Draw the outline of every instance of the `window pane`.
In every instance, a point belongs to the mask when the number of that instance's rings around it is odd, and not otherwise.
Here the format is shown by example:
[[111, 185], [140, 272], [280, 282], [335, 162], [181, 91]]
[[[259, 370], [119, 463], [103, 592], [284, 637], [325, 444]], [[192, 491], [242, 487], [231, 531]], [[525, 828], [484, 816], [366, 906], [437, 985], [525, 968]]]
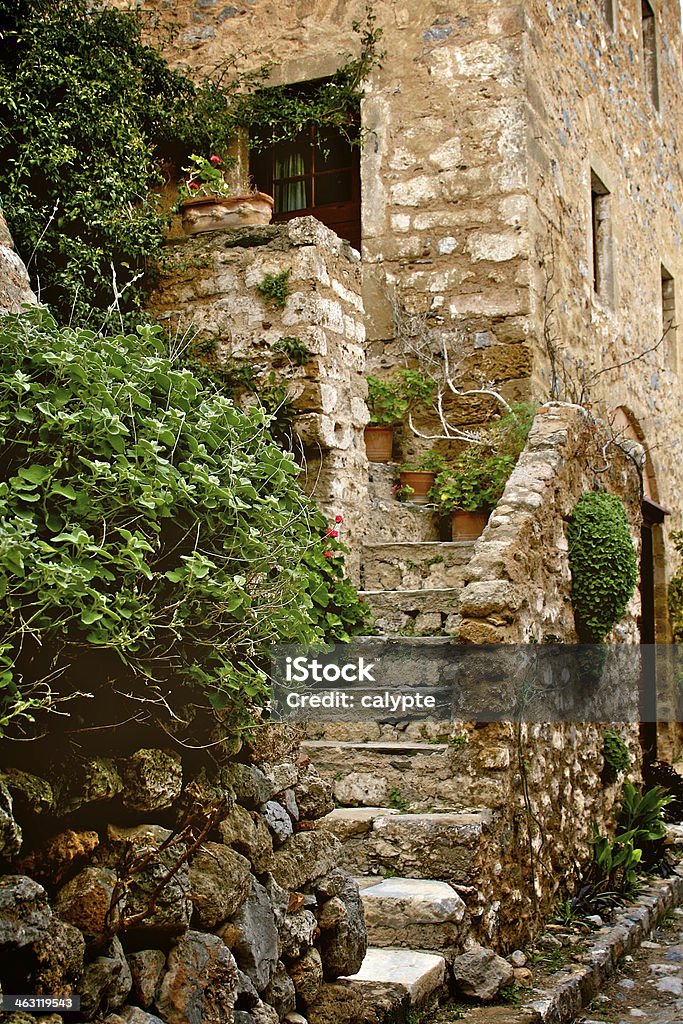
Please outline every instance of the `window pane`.
[[302, 179], [279, 184], [275, 183], [274, 208], [274, 213], [284, 213], [307, 208], [312, 205], [311, 196], [310, 180]]
[[274, 178], [289, 177], [310, 173], [311, 157], [311, 148], [308, 137], [300, 137], [291, 142], [278, 144], [273, 149], [273, 158]]
[[351, 170], [322, 174], [315, 177], [315, 206], [337, 203], [346, 202], [352, 198], [352, 179]]
[[318, 132], [315, 156], [316, 170], [323, 170], [350, 167], [353, 159], [351, 146], [337, 131], [328, 128]]

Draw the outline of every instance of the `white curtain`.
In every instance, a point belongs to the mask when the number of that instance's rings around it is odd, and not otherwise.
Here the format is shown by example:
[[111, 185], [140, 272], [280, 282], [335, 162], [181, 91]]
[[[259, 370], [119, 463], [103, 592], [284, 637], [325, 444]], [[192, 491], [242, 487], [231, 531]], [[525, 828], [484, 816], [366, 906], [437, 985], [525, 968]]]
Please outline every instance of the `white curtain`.
[[[306, 197], [306, 180], [295, 181], [278, 183], [277, 212], [287, 212], [306, 208], [307, 204]], [[303, 155], [294, 153], [283, 159], [275, 159], [275, 178], [276, 182], [283, 178], [290, 178], [305, 174], [305, 165]]]

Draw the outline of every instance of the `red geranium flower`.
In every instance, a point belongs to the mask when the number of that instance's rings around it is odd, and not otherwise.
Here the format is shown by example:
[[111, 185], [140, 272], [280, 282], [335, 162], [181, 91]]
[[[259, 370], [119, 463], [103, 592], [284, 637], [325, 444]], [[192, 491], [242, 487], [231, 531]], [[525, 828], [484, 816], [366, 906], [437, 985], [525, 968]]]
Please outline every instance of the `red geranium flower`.
[[329, 550], [326, 550], [324, 553], [324, 557], [328, 558], [332, 558], [333, 556], [333, 552]]
[[343, 523], [343, 516], [339, 514], [335, 516], [335, 523], [339, 524]]
[[326, 531], [326, 535], [327, 537], [336, 538], [339, 536], [339, 532], [336, 530], [331, 528], [327, 528]]
[[222, 163], [222, 161], [220, 157], [214, 154], [210, 158], [210, 162], [215, 165], [218, 165]]

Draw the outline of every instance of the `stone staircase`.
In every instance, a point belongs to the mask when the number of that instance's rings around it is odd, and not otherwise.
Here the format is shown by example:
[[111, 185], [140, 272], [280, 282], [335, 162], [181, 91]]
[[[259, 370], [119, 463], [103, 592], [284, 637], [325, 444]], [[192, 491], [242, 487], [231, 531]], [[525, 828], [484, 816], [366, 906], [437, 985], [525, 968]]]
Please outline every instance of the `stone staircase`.
[[[397, 502], [392, 493], [394, 468], [375, 463], [370, 470], [371, 535], [382, 539], [363, 545], [361, 594], [372, 610], [378, 629], [387, 636], [456, 635], [459, 623], [458, 606], [459, 592], [464, 582], [464, 571], [472, 556], [473, 544], [469, 542], [447, 542], [439, 539], [441, 529], [440, 518], [433, 507]], [[402, 540], [406, 536], [419, 539]]]
[[[507, 800], [505, 772], [510, 763], [509, 746], [479, 743], [476, 728], [445, 721], [404, 721], [388, 718], [378, 721], [310, 726], [301, 749], [333, 787], [337, 807], [317, 824], [335, 834], [343, 845], [342, 865], [358, 879], [371, 944], [360, 971], [347, 982], [362, 989], [366, 1007], [366, 1023], [416, 1021], [449, 991], [450, 963], [474, 937], [485, 940], [493, 902], [491, 865], [499, 854], [499, 839], [496, 810]], [[372, 609], [378, 630], [389, 645], [409, 635], [413, 646], [424, 647], [424, 672], [431, 656], [457, 643], [459, 595], [474, 545], [439, 540], [440, 521], [432, 507], [398, 503], [391, 492], [393, 468], [374, 464], [370, 470], [372, 543], [364, 544], [362, 556], [362, 594]]]

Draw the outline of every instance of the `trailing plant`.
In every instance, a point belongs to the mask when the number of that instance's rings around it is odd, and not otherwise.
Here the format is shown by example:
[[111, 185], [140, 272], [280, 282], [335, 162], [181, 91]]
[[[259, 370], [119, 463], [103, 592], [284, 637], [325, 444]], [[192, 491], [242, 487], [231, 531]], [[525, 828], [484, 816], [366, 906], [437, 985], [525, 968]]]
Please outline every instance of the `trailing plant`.
[[608, 782], [614, 782], [620, 773], [628, 771], [631, 766], [631, 757], [627, 746], [622, 737], [615, 731], [607, 728], [603, 734], [603, 758], [604, 762], [603, 773], [603, 781]]
[[[359, 54], [342, 65], [330, 81], [308, 90], [263, 89], [271, 66], [230, 76], [230, 62], [215, 76], [195, 80], [170, 67], [159, 51], [142, 43], [140, 15], [103, 7], [84, 0], [0, 0], [0, 198], [14, 240], [28, 265], [35, 286], [63, 323], [92, 323], [110, 306], [137, 323], [145, 300], [145, 274], [160, 256], [166, 220], [154, 191], [175, 178], [192, 154], [225, 154], [236, 133], [245, 129], [254, 147], [293, 138], [311, 125], [335, 127], [357, 144], [362, 136], [356, 114], [367, 76], [381, 63], [380, 35], [371, 6], [367, 8], [365, 22], [353, 25], [360, 38]], [[197, 156], [190, 180], [207, 186], [209, 168]]]
[[622, 619], [638, 580], [638, 565], [625, 508], [618, 497], [600, 492], [584, 493], [574, 507], [568, 527], [569, 561], [572, 579], [571, 594], [577, 632], [582, 641], [594, 644], [602, 643], [613, 627]]
[[446, 470], [447, 466], [447, 461], [445, 457], [439, 453], [433, 450], [429, 450], [418, 457], [414, 462], [400, 465], [400, 472], [424, 472], [436, 474], [440, 473]]
[[224, 152], [235, 130], [223, 91], [207, 79], [196, 84], [185, 74], [171, 69], [160, 53], [141, 42], [141, 25], [136, 15], [94, 5], [84, 0], [0, 0], [0, 196], [11, 232], [42, 298], [64, 322], [93, 321], [112, 304], [124, 313], [143, 308], [142, 272], [159, 256], [165, 222], [153, 191], [164, 182], [163, 166], [180, 166], [190, 152]]
[[73, 710], [69, 727], [109, 725], [128, 719], [159, 722], [169, 733], [199, 745], [220, 725], [220, 735], [234, 735], [249, 726], [252, 707], [268, 699], [266, 668], [271, 641], [307, 643], [344, 639], [363, 628], [367, 613], [344, 574], [344, 545], [297, 483], [299, 467], [272, 442], [263, 409], [239, 410], [219, 389], [167, 357], [161, 328], [142, 326], [132, 335], [101, 336], [84, 329], [59, 328], [43, 309], [3, 318], [0, 333], [0, 732], [28, 735], [41, 712]]
[[277, 274], [266, 273], [261, 281], [256, 284], [257, 291], [267, 300], [271, 302], [280, 309], [284, 308], [290, 292], [289, 277], [291, 272], [289, 268]]

